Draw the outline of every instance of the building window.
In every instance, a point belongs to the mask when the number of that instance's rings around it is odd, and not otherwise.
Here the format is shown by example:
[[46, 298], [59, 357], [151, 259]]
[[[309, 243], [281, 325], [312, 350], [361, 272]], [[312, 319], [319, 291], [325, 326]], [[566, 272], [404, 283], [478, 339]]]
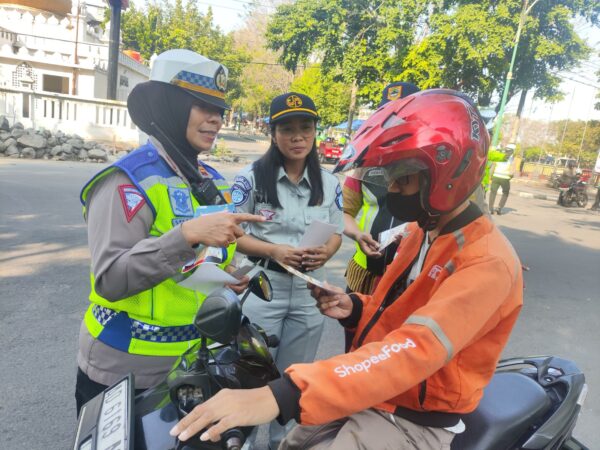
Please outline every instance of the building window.
[[129, 86], [129, 82], [128, 77], [124, 76], [125, 75], [120, 75], [119, 80], [119, 86], [122, 87], [127, 87]]
[[13, 87], [20, 88], [24, 88], [33, 90], [37, 90], [37, 75], [33, 71], [32, 67], [24, 62], [17, 66], [15, 70], [12, 74], [12, 83]]
[[68, 94], [69, 84], [69, 78], [65, 77], [43, 74], [43, 88], [42, 86], [43, 91], [52, 92], [57, 93]]

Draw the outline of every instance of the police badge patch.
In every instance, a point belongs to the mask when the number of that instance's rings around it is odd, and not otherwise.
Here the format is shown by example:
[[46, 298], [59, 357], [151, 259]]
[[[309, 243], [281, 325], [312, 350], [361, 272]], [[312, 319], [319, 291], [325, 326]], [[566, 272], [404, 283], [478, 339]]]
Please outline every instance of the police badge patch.
[[227, 83], [227, 76], [223, 67], [221, 66], [220, 65], [215, 74], [214, 81], [215, 79], [215, 84], [218, 90], [222, 92], [225, 92]]
[[193, 217], [194, 213], [191, 199], [189, 191], [187, 188], [183, 188], [169, 187], [168, 189], [170, 202], [173, 213], [177, 216], [189, 217]]
[[132, 220], [135, 215], [142, 207], [146, 202], [144, 197], [137, 188], [133, 185], [119, 185], [118, 189], [128, 224]]
[[231, 191], [231, 199], [234, 204], [239, 207], [246, 203], [249, 197], [249, 190], [245, 189], [242, 185], [238, 184], [233, 184]]

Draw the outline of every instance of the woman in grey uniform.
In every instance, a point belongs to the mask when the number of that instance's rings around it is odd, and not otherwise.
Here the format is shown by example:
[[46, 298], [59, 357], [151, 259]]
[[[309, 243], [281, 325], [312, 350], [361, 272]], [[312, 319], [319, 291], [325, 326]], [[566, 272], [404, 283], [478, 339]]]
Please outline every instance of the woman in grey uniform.
[[[244, 305], [244, 312], [251, 320], [264, 328], [268, 333], [277, 335], [280, 340], [279, 348], [273, 350], [274, 359], [281, 372], [293, 363], [313, 361], [322, 332], [324, 320], [317, 308], [304, 280], [290, 274], [275, 261], [281, 262], [302, 271], [308, 271], [318, 279], [325, 280], [324, 265], [340, 247], [343, 228], [342, 196], [340, 184], [335, 176], [320, 167], [315, 143], [318, 115], [313, 101], [308, 96], [292, 92], [277, 97], [272, 101], [270, 110], [271, 144], [264, 156], [243, 170], [235, 179], [232, 189], [232, 198], [238, 211], [264, 216], [267, 221], [245, 225], [246, 235], [238, 239], [238, 250], [266, 269], [274, 290], [274, 298], [270, 304], [251, 296]], [[307, 226], [315, 220], [337, 225], [336, 231], [323, 246], [310, 248], [297, 248]], [[270, 428], [270, 448], [276, 450], [287, 429], [272, 421]]]

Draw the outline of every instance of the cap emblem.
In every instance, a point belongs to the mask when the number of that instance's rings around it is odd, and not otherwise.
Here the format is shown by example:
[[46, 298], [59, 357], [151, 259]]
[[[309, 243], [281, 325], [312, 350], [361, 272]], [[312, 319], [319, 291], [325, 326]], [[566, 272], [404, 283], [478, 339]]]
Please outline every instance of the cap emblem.
[[219, 67], [216, 72], [214, 78], [215, 80], [215, 84], [218, 90], [222, 92], [225, 92], [227, 83], [227, 76], [224, 70], [223, 66], [219, 66]]
[[291, 95], [286, 99], [286, 103], [289, 108], [299, 108], [301, 107], [303, 103], [301, 99], [301, 98], [296, 95]]
[[402, 97], [402, 90], [403, 86], [392, 86], [394, 87], [390, 87], [387, 93], [387, 100], [391, 101], [394, 100], [398, 99]]

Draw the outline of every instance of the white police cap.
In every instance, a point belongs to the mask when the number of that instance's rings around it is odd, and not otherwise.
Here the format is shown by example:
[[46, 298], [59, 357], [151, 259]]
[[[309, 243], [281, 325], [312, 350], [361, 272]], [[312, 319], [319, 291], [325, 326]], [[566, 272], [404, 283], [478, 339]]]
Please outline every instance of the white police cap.
[[224, 100], [228, 73], [228, 69], [219, 63], [190, 50], [182, 49], [174, 49], [162, 53], [153, 60], [150, 79], [154, 81], [158, 81], [173, 84], [185, 89], [192, 95], [205, 102], [223, 109], [230, 109]]

